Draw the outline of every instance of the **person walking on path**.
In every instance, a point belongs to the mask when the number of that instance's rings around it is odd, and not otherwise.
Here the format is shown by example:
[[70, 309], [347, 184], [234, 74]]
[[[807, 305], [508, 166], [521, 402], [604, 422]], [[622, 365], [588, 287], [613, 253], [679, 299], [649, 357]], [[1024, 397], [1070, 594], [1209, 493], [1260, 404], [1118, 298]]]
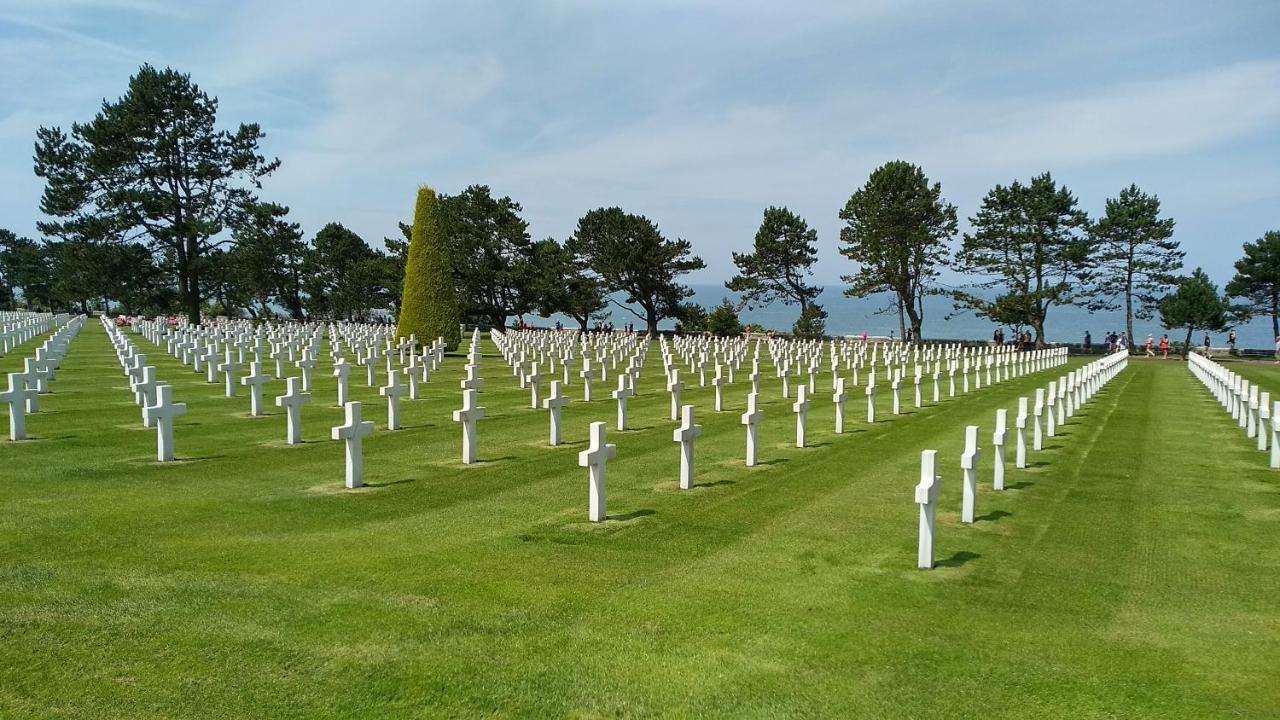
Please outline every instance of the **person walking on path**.
[[1276, 363], [1280, 364], [1280, 335], [1276, 336], [1275, 355], [1275, 359]]
[[1146, 357], [1155, 357], [1154, 344], [1154, 338], [1152, 334], [1149, 334], [1145, 344], [1145, 353]]
[[1091, 354], [1092, 348], [1092, 339], [1090, 331], [1086, 331], [1083, 344], [1083, 349], [1085, 354]]
[[1207, 357], [1212, 357], [1211, 352], [1211, 346], [1210, 337], [1207, 332], [1204, 336], [1203, 344], [1204, 352], [1203, 354]]
[[1162, 336], [1159, 347], [1163, 359], [1168, 359], [1170, 348], [1170, 343], [1169, 336], [1166, 334]]

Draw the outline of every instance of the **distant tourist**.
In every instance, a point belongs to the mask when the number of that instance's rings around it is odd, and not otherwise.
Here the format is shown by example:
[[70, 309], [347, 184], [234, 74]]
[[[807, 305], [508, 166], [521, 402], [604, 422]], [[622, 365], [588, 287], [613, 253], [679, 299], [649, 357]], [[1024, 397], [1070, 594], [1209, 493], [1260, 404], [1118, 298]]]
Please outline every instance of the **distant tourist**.
[[912, 328], [906, 328], [904, 332], [904, 341], [910, 343], [913, 339], [913, 332]]
[[1084, 353], [1089, 354], [1092, 350], [1092, 339], [1090, 331], [1086, 331], [1083, 343], [1083, 347]]
[[1155, 357], [1154, 342], [1154, 338], [1152, 334], [1149, 334], [1144, 347], [1145, 351], [1145, 355], [1148, 357]]
[[1228, 339], [1227, 346], [1229, 355], [1233, 356], [1237, 354], [1237, 337], [1235, 329], [1228, 332]]
[[1119, 337], [1116, 348], [1117, 352], [1122, 351], [1127, 351], [1129, 344], [1129, 339], [1126, 333], [1122, 332]]
[[1210, 337], [1208, 333], [1205, 333], [1203, 341], [1203, 352], [1206, 357], [1212, 357], [1211, 352], [1211, 348]]
[[1276, 336], [1275, 353], [1275, 358], [1277, 363], [1280, 363], [1280, 335]]
[[1163, 334], [1159, 347], [1163, 359], [1168, 359], [1170, 348], [1170, 342], [1168, 334]]
[[997, 327], [993, 334], [993, 344], [998, 347], [1004, 345], [1004, 333], [1002, 327]]

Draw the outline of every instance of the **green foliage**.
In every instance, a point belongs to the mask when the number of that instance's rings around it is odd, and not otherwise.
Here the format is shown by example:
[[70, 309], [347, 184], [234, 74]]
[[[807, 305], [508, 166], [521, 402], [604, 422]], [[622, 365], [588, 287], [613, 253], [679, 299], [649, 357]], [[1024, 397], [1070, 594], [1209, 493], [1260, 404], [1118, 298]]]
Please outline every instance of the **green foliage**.
[[227, 253], [226, 260], [230, 267], [230, 279], [240, 293], [249, 299], [245, 306], [254, 317], [274, 315], [273, 304], [283, 307], [290, 318], [297, 320], [303, 319], [302, 274], [307, 248], [300, 226], [285, 219], [289, 208], [269, 203], [253, 203], [237, 225], [234, 235], [237, 244]]
[[948, 264], [948, 244], [958, 228], [956, 208], [942, 198], [940, 183], [930, 185], [921, 168], [905, 161], [892, 161], [873, 171], [865, 185], [853, 194], [839, 214], [845, 224], [840, 233], [841, 254], [860, 265], [856, 272], [841, 278], [851, 286], [844, 293], [852, 298], [885, 292], [892, 293], [894, 306], [907, 316], [916, 341], [921, 340], [924, 315], [923, 298], [932, 292], [940, 269]]
[[786, 304], [799, 304], [802, 313], [823, 292], [821, 287], [808, 284], [805, 280], [817, 258], [817, 234], [804, 220], [784, 207], [770, 207], [765, 210], [762, 222], [755, 236], [753, 251], [746, 254], [732, 253], [733, 260], [740, 273], [724, 284], [727, 289], [743, 294], [743, 302], [767, 304], [780, 300]]
[[1244, 245], [1244, 257], [1235, 263], [1236, 274], [1226, 286], [1226, 294], [1231, 297], [1245, 299], [1248, 303], [1243, 307], [1249, 315], [1268, 315], [1272, 318], [1273, 335], [1280, 336], [1280, 231], [1268, 231], [1259, 239]]
[[1087, 303], [1087, 295], [1082, 286], [1092, 267], [1093, 242], [1084, 232], [1088, 224], [1087, 216], [1077, 208], [1077, 199], [1064, 187], [1059, 187], [1048, 172], [1025, 185], [1016, 180], [1009, 186], [998, 185], [988, 192], [977, 215], [970, 220], [974, 230], [964, 237], [956, 268], [961, 274], [979, 277], [971, 286], [976, 290], [997, 290], [997, 300], [989, 300], [983, 293], [961, 290], [951, 294], [958, 308], [972, 310], [980, 316], [1004, 323], [1012, 311], [1035, 331], [1037, 346], [1043, 346], [1045, 339], [1044, 326], [1049, 310], [1055, 305]]
[[464, 322], [502, 327], [508, 317], [527, 313], [536, 305], [532, 292], [536, 269], [533, 264], [533, 246], [528, 231], [528, 223], [520, 217], [521, 205], [508, 197], [494, 198], [488, 185], [472, 185], [457, 195], [442, 195], [439, 200], [441, 229], [448, 242], [448, 249]]
[[174, 279], [190, 320], [199, 321], [202, 260], [219, 242], [215, 239], [242, 210], [252, 204], [262, 179], [280, 165], [258, 154], [258, 141], [264, 136], [257, 124], [242, 124], [235, 132], [215, 130], [217, 101], [199, 89], [186, 74], [144, 65], [130, 80], [126, 94], [114, 102], [104, 101], [100, 111], [90, 122], [73, 124], [69, 135], [58, 128], [41, 127], [37, 132], [35, 173], [46, 181], [40, 209], [55, 220], [40, 223], [41, 232], [60, 240], [112, 244], [145, 238]]
[[1091, 275], [1093, 287], [1089, 308], [1111, 310], [1125, 308], [1127, 335], [1133, 338], [1133, 318], [1148, 319], [1153, 317], [1161, 296], [1169, 287], [1185, 256], [1176, 240], [1172, 240], [1174, 220], [1160, 217], [1160, 203], [1157, 197], [1143, 192], [1132, 183], [1116, 197], [1107, 200], [1105, 215], [1089, 229], [1095, 248], [1095, 267]]
[[21, 295], [22, 307], [37, 309], [48, 309], [47, 302], [51, 279], [51, 269], [48, 257], [43, 248], [33, 240], [17, 236], [9, 230], [0, 229], [0, 308], [12, 310], [19, 308], [19, 295]]
[[1184, 354], [1190, 346], [1192, 335], [1195, 330], [1218, 332], [1228, 329], [1231, 321], [1231, 304], [1219, 294], [1217, 288], [1202, 269], [1196, 268], [1192, 275], [1177, 279], [1174, 292], [1162, 299], [1158, 306], [1163, 326], [1168, 329], [1185, 328]]
[[641, 313], [626, 305], [622, 306], [646, 322], [649, 334], [655, 334], [660, 319], [677, 316], [682, 300], [693, 293], [678, 281], [680, 275], [705, 267], [705, 263], [691, 252], [691, 244], [684, 239], [669, 240], [662, 236], [655, 224], [643, 216], [629, 214], [616, 207], [591, 210], [579, 220], [574, 234], [566, 244], [599, 279], [606, 293], [625, 293], [627, 301], [641, 308]]
[[819, 304], [810, 304], [803, 310], [791, 329], [793, 337], [801, 339], [817, 339], [825, 337], [825, 321], [827, 314]]
[[707, 317], [706, 330], [716, 336], [729, 337], [737, 337], [742, 335], [744, 331], [744, 325], [740, 322], [736, 307], [726, 298], [709, 312]]
[[566, 315], [578, 322], [581, 330], [586, 331], [591, 320], [600, 317], [607, 304], [603, 291], [597, 279], [588, 274], [583, 262], [568, 248], [549, 238], [534, 244], [532, 251], [532, 263], [534, 270], [530, 291], [536, 311], [545, 318], [557, 313]]
[[430, 343], [442, 336], [448, 348], [456, 349], [461, 341], [459, 301], [450, 258], [450, 249], [441, 228], [439, 203], [435, 191], [425, 186], [418, 189], [412, 234], [408, 249], [403, 284], [403, 295], [397, 330], [399, 337], [405, 338], [415, 334], [421, 343]]
[[677, 316], [679, 322], [678, 329], [683, 332], [703, 332], [707, 330], [708, 316], [707, 310], [697, 303], [687, 302], [681, 304]]
[[360, 236], [338, 223], [328, 223], [317, 233], [303, 263], [304, 287], [308, 309], [313, 317], [337, 320], [366, 320], [373, 309], [386, 307], [390, 300], [387, 293], [386, 258], [367, 244]]

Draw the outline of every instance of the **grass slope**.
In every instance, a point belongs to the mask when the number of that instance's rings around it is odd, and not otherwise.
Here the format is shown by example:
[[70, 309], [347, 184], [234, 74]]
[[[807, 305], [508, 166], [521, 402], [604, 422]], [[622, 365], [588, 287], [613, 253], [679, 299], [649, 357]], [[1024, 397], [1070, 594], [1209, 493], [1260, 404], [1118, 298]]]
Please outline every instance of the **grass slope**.
[[[1181, 363], [1135, 362], [1020, 472], [1010, 467], [1006, 493], [991, 492], [989, 446], [983, 460], [978, 524], [960, 525], [959, 453], [965, 424], [979, 424], [987, 446], [995, 410], [1051, 378], [1045, 373], [891, 419], [887, 387], [881, 392], [881, 423], [867, 427], [862, 396], [849, 402], [849, 434], [834, 436], [828, 393], [814, 398], [807, 450], [793, 449], [794, 418], [768, 372], [760, 468], [742, 467], [744, 383], [733, 387], [725, 414], [711, 412], [711, 388], [685, 390], [706, 430], [697, 450], [698, 489], [676, 489], [678, 453], [654, 355], [632, 403], [633, 432], [609, 434], [620, 450], [609, 470], [609, 523], [586, 523], [586, 475], [575, 463], [591, 420], [614, 418], [611, 399], [584, 405], [577, 382], [565, 415], [567, 447], [546, 448], [547, 422], [489, 347], [478, 467], [459, 465], [459, 428], [447, 418], [459, 402], [460, 359], [450, 358], [419, 401], [402, 404], [403, 432], [387, 433], [377, 391], [352, 383], [380, 430], [366, 442], [367, 490], [342, 491], [342, 446], [325, 438], [340, 416], [331, 378], [321, 378], [304, 416], [305, 446], [284, 447], [284, 416], [249, 419], [247, 396], [232, 400], [139, 338], [190, 413], [177, 424], [178, 464], [154, 464], [154, 431], [145, 431], [102, 329], [87, 325], [29, 427], [33, 441], [0, 444], [0, 716], [23, 718], [299, 718], [511, 716], [934, 717], [1273, 717], [1280, 704], [1280, 612], [1275, 601], [1280, 505], [1276, 477]], [[939, 449], [943, 478], [938, 570], [914, 570], [918, 457], [926, 447]]]

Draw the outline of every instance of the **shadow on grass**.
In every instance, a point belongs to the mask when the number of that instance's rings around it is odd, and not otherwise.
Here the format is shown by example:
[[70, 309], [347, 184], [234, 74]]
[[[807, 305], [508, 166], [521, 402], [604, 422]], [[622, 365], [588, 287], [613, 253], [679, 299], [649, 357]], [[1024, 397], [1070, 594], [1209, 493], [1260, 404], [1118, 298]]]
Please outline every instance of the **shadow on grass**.
[[1020, 481], [1020, 482], [1008, 485], [1004, 488], [1007, 490], [1017, 490], [1024, 489], [1030, 487], [1032, 487], [1036, 484], [1028, 481]]
[[479, 458], [479, 463], [487, 464], [492, 463], [515, 460], [517, 456], [509, 455], [491, 458]]
[[767, 460], [757, 460], [756, 465], [759, 466], [771, 466], [789, 463], [791, 459], [787, 458], [775, 458]]
[[976, 522], [995, 522], [1005, 517], [1009, 517], [1013, 513], [1003, 510], [996, 510], [974, 518]]
[[736, 481], [727, 479], [712, 482], [698, 483], [694, 487], [702, 487], [706, 488], [731, 485], [735, 485]]
[[609, 515], [607, 519], [622, 522], [638, 519], [644, 517], [655, 515], [656, 511], [649, 509], [642, 509], [619, 515]]
[[364, 483], [365, 487], [378, 488], [387, 487], [410, 483], [417, 482], [418, 478], [407, 478], [399, 480], [382, 482], [368, 482]]
[[968, 551], [958, 551], [947, 559], [936, 562], [936, 567], [960, 567], [972, 560], [980, 558], [980, 554]]

